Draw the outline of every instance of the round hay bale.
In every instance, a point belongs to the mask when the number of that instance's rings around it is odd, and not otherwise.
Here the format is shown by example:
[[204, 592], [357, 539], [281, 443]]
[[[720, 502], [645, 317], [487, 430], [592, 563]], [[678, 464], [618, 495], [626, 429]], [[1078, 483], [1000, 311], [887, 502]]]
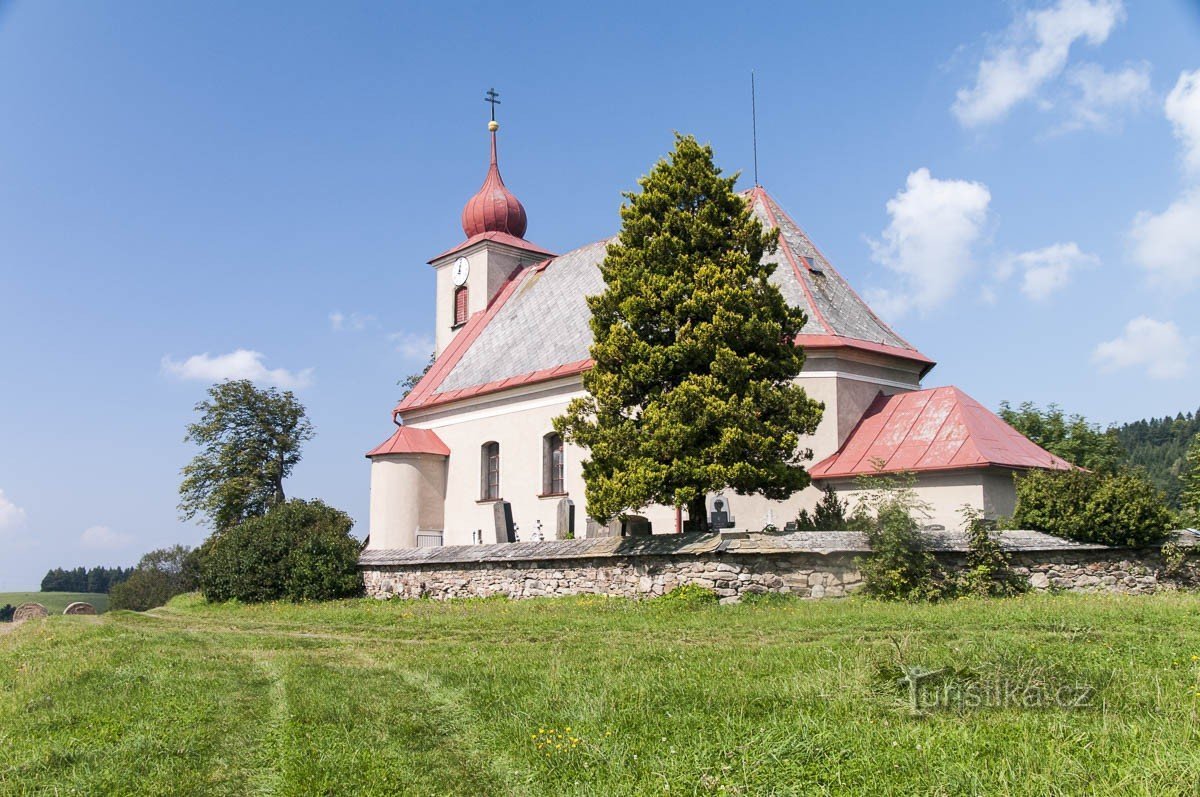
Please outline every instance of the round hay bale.
[[13, 619], [13, 623], [19, 623], [31, 619], [48, 617], [49, 613], [48, 609], [40, 603], [25, 603], [17, 607], [14, 612]]
[[63, 615], [97, 615], [97, 610], [93, 605], [87, 602], [77, 601], [69, 604], [64, 610]]

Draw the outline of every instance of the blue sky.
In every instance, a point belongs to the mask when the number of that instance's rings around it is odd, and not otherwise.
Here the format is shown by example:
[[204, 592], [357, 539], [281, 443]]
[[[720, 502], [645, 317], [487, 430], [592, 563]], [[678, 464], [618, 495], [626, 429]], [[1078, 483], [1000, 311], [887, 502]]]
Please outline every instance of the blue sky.
[[0, 589], [35, 587], [48, 566], [133, 563], [144, 550], [176, 542], [197, 544], [206, 532], [176, 518], [178, 470], [192, 456], [183, 429], [212, 377], [245, 375], [296, 388], [319, 432], [289, 485], [292, 495], [324, 498], [366, 524], [368, 473], [364, 452], [389, 434], [397, 380], [422, 365], [432, 337], [433, 279], [425, 260], [462, 239], [458, 213], [485, 175], [487, 87], [501, 91], [501, 164], [507, 183], [528, 209], [530, 240], [559, 252], [613, 233], [621, 195], [670, 147], [673, 129], [710, 141], [728, 171], [750, 170], [749, 71], [757, 70], [760, 180], [902, 335], [939, 362], [925, 384], [955, 384], [993, 408], [1000, 400], [1051, 402], [1109, 423], [1200, 406], [1200, 323], [1194, 311], [1200, 280], [1200, 12], [1196, 3], [1060, 0], [1050, 3], [797, 4], [739, 6], [726, 3], [459, 4], [306, 3], [0, 2]]

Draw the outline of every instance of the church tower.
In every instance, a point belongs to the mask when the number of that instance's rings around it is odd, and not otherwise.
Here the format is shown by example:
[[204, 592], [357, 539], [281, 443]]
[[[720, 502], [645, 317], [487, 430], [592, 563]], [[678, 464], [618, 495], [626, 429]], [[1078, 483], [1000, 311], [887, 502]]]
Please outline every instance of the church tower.
[[[505, 282], [521, 267], [553, 257], [551, 253], [525, 240], [528, 219], [524, 207], [505, 185], [498, 168], [497, 147], [498, 124], [493, 117], [488, 126], [490, 137], [490, 163], [483, 185], [467, 202], [462, 213], [462, 225], [466, 240], [430, 261], [436, 272], [436, 316], [435, 352], [438, 357], [473, 316], [487, 309]], [[492, 91], [489, 101], [497, 96]]]

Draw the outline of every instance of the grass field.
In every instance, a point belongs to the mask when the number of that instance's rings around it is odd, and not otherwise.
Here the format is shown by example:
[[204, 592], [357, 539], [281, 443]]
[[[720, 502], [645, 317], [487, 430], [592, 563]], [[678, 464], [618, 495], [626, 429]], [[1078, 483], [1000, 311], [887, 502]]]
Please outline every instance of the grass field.
[[40, 592], [0, 592], [0, 606], [7, 604], [17, 606], [29, 602], [37, 602], [47, 607], [51, 614], [61, 614], [67, 605], [73, 602], [80, 601], [87, 602], [96, 607], [97, 611], [102, 613], [108, 611], [109, 595], [102, 593]]
[[[860, 599], [695, 608], [594, 597], [516, 602], [484, 600], [449, 603], [354, 601], [321, 605], [209, 606], [188, 595], [151, 614], [111, 613], [99, 618], [59, 617], [25, 624], [0, 640], [0, 794], [426, 795], [705, 794], [1037, 795], [1060, 794], [1195, 795], [1200, 789], [1200, 595], [1148, 598], [1049, 596], [928, 606], [885, 605]], [[900, 676], [945, 668], [925, 681], [917, 708]]]

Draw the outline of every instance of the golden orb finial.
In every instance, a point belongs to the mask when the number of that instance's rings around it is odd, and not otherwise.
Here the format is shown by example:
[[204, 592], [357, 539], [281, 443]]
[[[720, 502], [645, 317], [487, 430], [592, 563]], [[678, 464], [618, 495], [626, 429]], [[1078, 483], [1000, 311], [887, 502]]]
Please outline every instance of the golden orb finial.
[[496, 132], [499, 128], [499, 123], [494, 120], [491, 120], [488, 125], [488, 129], [492, 132]]

